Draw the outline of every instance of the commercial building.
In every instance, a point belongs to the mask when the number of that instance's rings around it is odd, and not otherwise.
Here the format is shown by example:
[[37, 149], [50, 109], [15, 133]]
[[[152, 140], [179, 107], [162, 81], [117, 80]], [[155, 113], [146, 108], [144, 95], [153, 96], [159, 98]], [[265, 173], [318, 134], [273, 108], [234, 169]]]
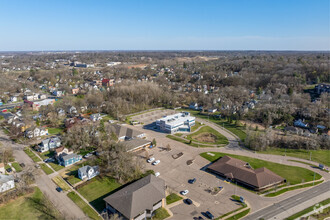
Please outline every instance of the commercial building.
[[256, 169], [254, 169], [247, 163], [241, 160], [227, 156], [224, 156], [218, 160], [209, 166], [208, 166], [207, 170], [213, 173], [223, 177], [227, 179], [235, 181], [238, 183], [256, 191], [261, 191], [271, 187], [285, 182], [285, 179], [281, 177], [264, 167]]
[[183, 112], [179, 113], [163, 117], [163, 118], [156, 120], [156, 127], [161, 131], [167, 133], [185, 132], [189, 132], [191, 131], [191, 127], [195, 125], [195, 117], [190, 116], [190, 112]]
[[136, 220], [140, 220], [144, 219], [151, 218], [154, 211], [160, 208], [165, 206], [165, 181], [153, 175], [149, 175], [136, 181], [103, 199], [106, 203], [106, 208], [109, 214], [117, 213], [123, 219]]

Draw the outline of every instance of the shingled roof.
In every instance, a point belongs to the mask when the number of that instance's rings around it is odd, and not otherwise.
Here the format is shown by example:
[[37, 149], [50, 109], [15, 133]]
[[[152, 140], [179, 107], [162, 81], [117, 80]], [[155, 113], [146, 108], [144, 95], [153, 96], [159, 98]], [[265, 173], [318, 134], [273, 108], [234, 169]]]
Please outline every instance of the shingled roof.
[[117, 124], [113, 124], [112, 126], [111, 124], [111, 130], [116, 134], [118, 138], [124, 137], [127, 138], [133, 138], [138, 136], [144, 133], [141, 132], [136, 130], [123, 126]]
[[210, 171], [223, 176], [230, 179], [233, 179], [249, 186], [258, 190], [284, 181], [285, 179], [279, 176], [268, 169], [264, 167], [256, 169], [250, 168], [247, 163], [238, 159], [227, 156], [226, 155], [212, 164], [207, 168]]
[[146, 210], [152, 210], [154, 204], [165, 198], [165, 181], [152, 175], [149, 175], [127, 186], [107, 197], [103, 200], [105, 201], [124, 216], [129, 219], [133, 218]]

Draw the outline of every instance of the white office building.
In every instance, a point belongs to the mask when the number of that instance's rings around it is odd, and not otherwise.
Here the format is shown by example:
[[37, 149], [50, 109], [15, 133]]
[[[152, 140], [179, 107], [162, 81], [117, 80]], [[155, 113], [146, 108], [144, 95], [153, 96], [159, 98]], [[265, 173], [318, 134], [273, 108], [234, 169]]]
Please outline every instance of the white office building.
[[195, 125], [195, 117], [190, 116], [190, 112], [182, 112], [172, 115], [166, 116], [160, 119], [156, 120], [156, 125], [158, 130], [168, 133], [185, 132], [189, 132], [191, 131], [191, 127]]

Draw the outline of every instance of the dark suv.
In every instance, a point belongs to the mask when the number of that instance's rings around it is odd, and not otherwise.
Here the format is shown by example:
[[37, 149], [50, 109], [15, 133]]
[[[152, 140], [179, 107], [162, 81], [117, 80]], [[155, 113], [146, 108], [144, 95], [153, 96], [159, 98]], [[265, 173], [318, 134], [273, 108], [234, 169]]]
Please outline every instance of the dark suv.
[[214, 216], [208, 211], [206, 211], [205, 214], [205, 216], [209, 218], [210, 219], [214, 219]]
[[195, 178], [188, 180], [188, 183], [192, 184], [196, 182], [196, 178]]

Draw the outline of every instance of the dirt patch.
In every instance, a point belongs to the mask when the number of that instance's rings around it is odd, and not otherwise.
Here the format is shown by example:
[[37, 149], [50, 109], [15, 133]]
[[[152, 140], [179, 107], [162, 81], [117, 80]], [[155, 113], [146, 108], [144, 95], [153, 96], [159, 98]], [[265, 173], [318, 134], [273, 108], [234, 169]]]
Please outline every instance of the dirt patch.
[[201, 133], [197, 135], [192, 137], [194, 139], [200, 142], [216, 143], [217, 139], [217, 138], [214, 134], [206, 132], [202, 132], [204, 133]]

